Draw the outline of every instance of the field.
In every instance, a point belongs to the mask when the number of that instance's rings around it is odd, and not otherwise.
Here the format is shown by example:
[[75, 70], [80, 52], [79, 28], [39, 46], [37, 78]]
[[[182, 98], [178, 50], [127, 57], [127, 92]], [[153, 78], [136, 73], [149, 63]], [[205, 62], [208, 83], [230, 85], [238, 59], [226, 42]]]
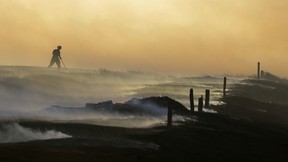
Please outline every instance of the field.
[[[187, 113], [173, 116], [173, 128], [166, 128], [166, 117], [167, 111], [162, 107], [160, 112], [157, 108], [157, 116], [112, 114], [91, 114], [85, 118], [86, 114], [65, 113], [55, 117], [51, 114], [43, 114], [41, 109], [34, 112], [20, 112], [16, 105], [14, 111], [1, 110], [7, 114], [1, 117], [0, 137], [1, 141], [0, 148], [0, 161], [288, 161], [288, 112], [287, 99], [285, 94], [288, 84], [287, 80], [276, 78], [265, 78], [261, 80], [248, 79], [235, 82], [230, 87], [226, 98], [216, 97], [221, 95], [221, 79], [206, 78], [212, 89], [213, 100], [213, 105], [204, 112]], [[165, 83], [158, 77], [153, 77], [152, 82], [149, 74], [145, 78], [151, 81], [148, 86], [139, 83], [131, 96], [126, 96], [122, 99], [126, 98], [139, 97], [149, 90], [149, 97], [153, 89], [158, 93], [169, 95], [173, 90], [161, 91], [162, 86], [169, 84], [178, 94], [178, 98], [174, 96], [170, 97], [181, 103], [188, 108], [181, 100], [179, 87], [189, 90], [190, 83], [183, 85], [182, 81], [188, 78], [166, 78]], [[105, 72], [107, 78], [116, 75]], [[196, 82], [189, 78], [199, 85], [203, 80]], [[203, 84], [205, 90], [209, 84]], [[80, 104], [72, 106], [80, 106], [79, 109], [83, 109]], [[1, 77], [3, 87], [3, 80], [8, 79]], [[125, 93], [121, 90], [122, 98]], [[125, 83], [131, 82], [131, 78]], [[122, 79], [127, 77], [118, 77]], [[110, 84], [106, 82], [102, 84]]]

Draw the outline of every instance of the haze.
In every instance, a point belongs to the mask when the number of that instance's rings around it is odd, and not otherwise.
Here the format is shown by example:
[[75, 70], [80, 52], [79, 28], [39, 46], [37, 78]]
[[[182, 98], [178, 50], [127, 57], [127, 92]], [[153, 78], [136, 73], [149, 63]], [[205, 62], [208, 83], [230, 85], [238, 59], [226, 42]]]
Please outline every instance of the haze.
[[282, 76], [288, 76], [287, 65], [288, 55], [286, 54], [288, 50], [288, 18], [288, 0], [187, 0], [63, 0], [59, 1], [49, 0], [0, 0], [0, 19], [1, 23], [0, 30], [0, 65], [11, 65], [47, 66], [51, 58], [51, 52], [58, 45], [63, 45], [62, 56], [68, 68], [106, 68], [114, 70], [133, 70], [154, 71], [164, 73], [195, 74], [251, 74], [256, 72], [256, 62], [261, 61], [263, 69]]

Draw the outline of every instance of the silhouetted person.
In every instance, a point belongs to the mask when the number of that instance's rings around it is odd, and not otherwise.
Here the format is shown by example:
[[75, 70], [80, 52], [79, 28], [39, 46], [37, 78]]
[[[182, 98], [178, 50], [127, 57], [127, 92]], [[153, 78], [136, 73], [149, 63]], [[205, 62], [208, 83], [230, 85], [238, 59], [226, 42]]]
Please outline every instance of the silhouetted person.
[[59, 70], [61, 67], [60, 59], [62, 59], [60, 55], [61, 54], [60, 50], [63, 48], [60, 46], [58, 46], [56, 50], [55, 48], [52, 53], [53, 55], [49, 65], [48, 68], [52, 66], [56, 63]]

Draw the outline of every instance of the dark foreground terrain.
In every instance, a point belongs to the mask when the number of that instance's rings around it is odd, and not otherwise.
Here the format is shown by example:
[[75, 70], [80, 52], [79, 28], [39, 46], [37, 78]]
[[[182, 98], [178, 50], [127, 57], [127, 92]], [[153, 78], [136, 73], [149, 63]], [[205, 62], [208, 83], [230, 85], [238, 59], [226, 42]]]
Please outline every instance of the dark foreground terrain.
[[[273, 93], [278, 95], [277, 88], [270, 88], [269, 101], [245, 97], [246, 87], [242, 85], [234, 87], [236, 93], [241, 89], [241, 95], [231, 93], [225, 100], [226, 105], [210, 107], [220, 113], [198, 113], [186, 115], [191, 119], [184, 122], [175, 124], [172, 128], [159, 127], [140, 129], [135, 129], [108, 127], [82, 124], [41, 122], [33, 121], [19, 121], [19, 125], [35, 129], [45, 130], [54, 129], [73, 136], [72, 138], [42, 141], [25, 142], [14, 144], [0, 144], [0, 161], [104, 161], [179, 161], [253, 161], [269, 161], [273, 162], [280, 161], [288, 161], [288, 109], [287, 105], [277, 102], [273, 102]], [[263, 84], [269, 83], [270, 87], [274, 85], [286, 87], [286, 83], [282, 83], [271, 81], [260, 82], [266, 94], [267, 88]], [[252, 85], [255, 87], [261, 92], [258, 85]], [[259, 84], [256, 80], [255, 84]]]

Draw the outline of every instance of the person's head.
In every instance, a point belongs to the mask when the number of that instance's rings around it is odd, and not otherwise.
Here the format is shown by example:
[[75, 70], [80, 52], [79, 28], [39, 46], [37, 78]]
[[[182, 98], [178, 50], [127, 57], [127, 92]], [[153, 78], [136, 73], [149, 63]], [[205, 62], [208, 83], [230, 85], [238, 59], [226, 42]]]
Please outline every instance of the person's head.
[[61, 46], [57, 46], [57, 50], [58, 48], [59, 50], [63, 48]]

